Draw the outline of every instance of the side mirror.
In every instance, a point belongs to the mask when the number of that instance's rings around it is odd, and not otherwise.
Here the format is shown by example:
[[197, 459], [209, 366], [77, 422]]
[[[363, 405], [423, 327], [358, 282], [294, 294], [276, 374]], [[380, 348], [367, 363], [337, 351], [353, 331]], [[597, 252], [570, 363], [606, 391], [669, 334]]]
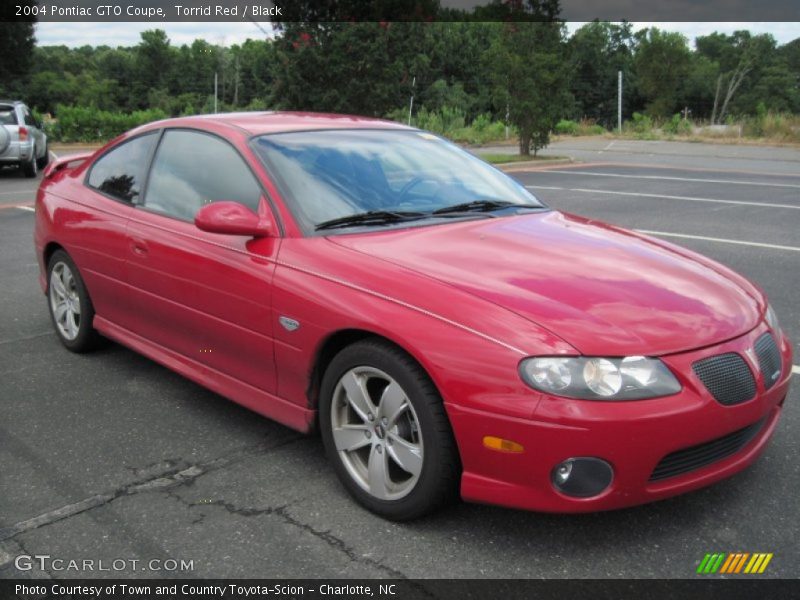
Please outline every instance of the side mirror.
[[229, 201], [218, 201], [203, 206], [196, 214], [194, 223], [200, 230], [213, 233], [254, 237], [267, 237], [272, 235], [272, 228], [269, 221], [262, 219], [254, 212], [240, 203]]

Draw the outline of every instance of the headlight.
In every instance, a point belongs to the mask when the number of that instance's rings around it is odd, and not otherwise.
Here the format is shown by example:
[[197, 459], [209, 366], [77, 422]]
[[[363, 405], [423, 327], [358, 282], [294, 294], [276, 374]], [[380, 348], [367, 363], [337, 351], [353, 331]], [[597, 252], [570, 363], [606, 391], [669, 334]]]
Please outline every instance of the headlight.
[[776, 314], [774, 310], [770, 304], [768, 304], [767, 309], [765, 313], [765, 320], [768, 325], [773, 332], [777, 335], [780, 331], [780, 325]]
[[569, 398], [611, 401], [626, 400], [635, 400], [665, 396], [677, 393], [681, 390], [680, 384], [669, 370], [659, 359], [640, 356], [621, 358], [583, 357], [540, 357], [524, 359], [520, 364], [520, 373], [524, 381], [536, 390]]

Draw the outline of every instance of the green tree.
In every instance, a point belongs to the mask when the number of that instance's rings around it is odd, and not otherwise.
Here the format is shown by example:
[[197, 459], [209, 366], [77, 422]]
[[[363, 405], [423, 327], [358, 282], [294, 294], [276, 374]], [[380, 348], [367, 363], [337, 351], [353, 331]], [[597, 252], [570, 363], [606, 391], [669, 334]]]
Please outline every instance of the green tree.
[[32, 56], [35, 42], [34, 33], [34, 18], [29, 22], [13, 22], [15, 5], [31, 6], [36, 3], [31, 0], [16, 3], [4, 2], [0, 12], [0, 96], [16, 96], [23, 93], [29, 76], [32, 64]]
[[270, 95], [272, 87], [273, 77], [272, 67], [274, 58], [274, 47], [271, 41], [247, 39], [241, 46], [235, 46], [230, 49], [237, 57], [240, 67], [240, 80], [239, 103], [243, 106], [247, 106], [255, 100], [265, 101]]
[[574, 115], [578, 118], [589, 118], [607, 125], [616, 124], [617, 114], [618, 72], [622, 70], [625, 89], [623, 100], [623, 113], [629, 114], [633, 111], [632, 104], [635, 99], [632, 77], [633, 55], [633, 35], [630, 23], [617, 24], [596, 21], [587, 24], [576, 31], [568, 43], [571, 55], [572, 73], [571, 91], [575, 100]]
[[[764, 71], [777, 59], [775, 39], [769, 34], [753, 36], [747, 31], [741, 30], [729, 35], [716, 32], [707, 36], [697, 37], [696, 44], [698, 54], [716, 62], [719, 68], [716, 78], [712, 122], [724, 122], [726, 115], [731, 111], [738, 112], [753, 113], [759, 102], [767, 100], [752, 93]], [[776, 72], [770, 75], [775, 78]]]
[[282, 108], [301, 110], [316, 110], [382, 116], [406, 102], [411, 92], [413, 78], [427, 73], [429, 59], [419, 51], [419, 41], [425, 37], [425, 24], [396, 22], [319, 23], [298, 23], [286, 24], [281, 37], [275, 41], [274, 81], [272, 101]]
[[691, 52], [687, 45], [687, 38], [680, 33], [662, 31], [656, 28], [650, 28], [636, 33], [637, 47], [634, 60], [634, 67], [639, 89], [645, 99], [647, 112], [652, 116], [665, 117], [672, 115], [678, 110], [683, 99], [686, 79], [690, 72]]
[[157, 29], [144, 31], [140, 34], [142, 40], [135, 50], [135, 60], [134, 79], [131, 86], [133, 93], [138, 100], [138, 108], [147, 108], [147, 99], [152, 90], [159, 89], [164, 89], [168, 87], [169, 79], [173, 71], [175, 52], [170, 43], [165, 31]]
[[689, 72], [683, 86], [683, 104], [691, 111], [691, 115], [695, 118], [705, 118], [711, 115], [714, 101], [715, 83], [719, 67], [716, 62], [698, 53], [693, 53], [691, 57]]
[[521, 22], [517, 23], [498, 24], [502, 31], [486, 55], [485, 69], [491, 82], [496, 105], [507, 107], [510, 120], [518, 129], [520, 154], [527, 156], [533, 150], [534, 156], [549, 143], [550, 133], [559, 119], [563, 117], [572, 101], [569, 91], [569, 66], [564, 38], [565, 27], [560, 23]]

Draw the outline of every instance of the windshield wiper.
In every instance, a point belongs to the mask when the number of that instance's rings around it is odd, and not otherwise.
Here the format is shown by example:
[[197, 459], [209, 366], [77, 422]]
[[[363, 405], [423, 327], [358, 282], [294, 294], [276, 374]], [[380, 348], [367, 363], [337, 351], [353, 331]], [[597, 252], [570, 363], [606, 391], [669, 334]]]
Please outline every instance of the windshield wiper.
[[487, 213], [494, 210], [511, 207], [530, 208], [541, 208], [540, 206], [531, 204], [523, 204], [501, 200], [485, 199], [487, 200], [477, 200], [454, 205], [441, 208], [434, 211], [430, 214], [437, 215], [456, 213], [463, 213], [478, 212]]
[[329, 229], [359, 225], [378, 225], [418, 219], [428, 216], [426, 213], [407, 211], [369, 211], [337, 218], [322, 222], [315, 226], [315, 230]]

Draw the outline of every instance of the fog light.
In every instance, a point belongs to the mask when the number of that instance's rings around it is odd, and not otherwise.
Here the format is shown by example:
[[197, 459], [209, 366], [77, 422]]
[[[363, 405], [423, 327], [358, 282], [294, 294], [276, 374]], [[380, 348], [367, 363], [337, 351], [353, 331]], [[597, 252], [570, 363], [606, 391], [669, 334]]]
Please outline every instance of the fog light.
[[575, 497], [589, 497], [598, 495], [602, 492], [611, 484], [613, 477], [613, 469], [607, 462], [598, 458], [587, 457], [583, 458], [571, 458], [555, 466], [551, 473], [551, 481], [555, 488], [564, 494]]

